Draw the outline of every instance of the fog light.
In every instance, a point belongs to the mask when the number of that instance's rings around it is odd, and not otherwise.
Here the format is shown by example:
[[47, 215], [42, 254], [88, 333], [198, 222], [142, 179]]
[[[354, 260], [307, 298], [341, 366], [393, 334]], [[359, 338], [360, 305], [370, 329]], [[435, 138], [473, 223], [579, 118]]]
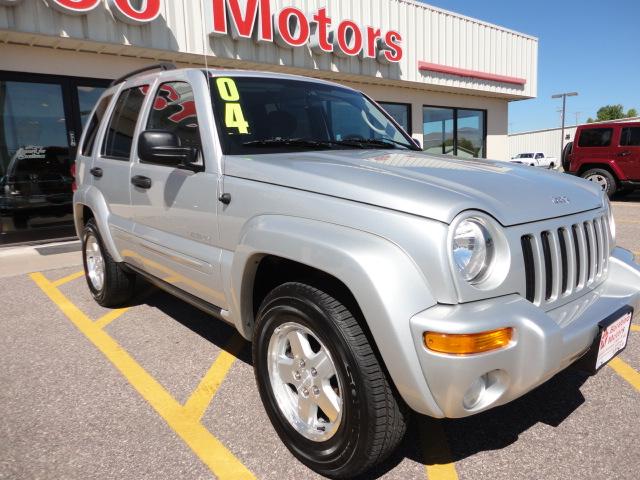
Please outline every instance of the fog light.
[[463, 405], [465, 409], [469, 410], [474, 408], [479, 402], [486, 390], [487, 384], [487, 376], [486, 374], [477, 378], [471, 385], [467, 390], [463, 398]]
[[461, 355], [479, 353], [502, 348], [508, 345], [512, 338], [513, 332], [513, 328], [504, 328], [490, 331], [472, 334], [451, 334], [432, 332], [424, 332], [424, 344], [430, 350], [441, 353], [454, 354]]

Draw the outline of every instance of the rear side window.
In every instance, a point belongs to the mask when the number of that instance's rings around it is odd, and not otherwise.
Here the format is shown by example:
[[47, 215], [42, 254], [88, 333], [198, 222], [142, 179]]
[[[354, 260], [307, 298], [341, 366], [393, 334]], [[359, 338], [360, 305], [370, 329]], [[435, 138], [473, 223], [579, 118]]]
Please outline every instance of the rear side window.
[[622, 129], [620, 145], [623, 146], [640, 146], [640, 127], [626, 127]]
[[145, 96], [148, 90], [148, 86], [140, 86], [123, 91], [118, 98], [111, 118], [106, 133], [102, 151], [102, 155], [108, 157], [121, 160], [129, 160], [130, 156], [134, 133], [139, 114], [143, 104]]
[[90, 156], [92, 153], [98, 130], [112, 97], [111, 94], [102, 98], [99, 102], [94, 114], [89, 122], [86, 133], [84, 143], [81, 149], [81, 154], [84, 156]]
[[582, 130], [578, 143], [579, 147], [606, 147], [611, 144], [613, 129], [611, 128], [592, 128]]
[[170, 82], [161, 85], [158, 89], [148, 121], [147, 129], [157, 129], [172, 132], [178, 137], [182, 147], [195, 147], [201, 150], [201, 140], [199, 130], [199, 125], [193, 91], [190, 85], [185, 82]]

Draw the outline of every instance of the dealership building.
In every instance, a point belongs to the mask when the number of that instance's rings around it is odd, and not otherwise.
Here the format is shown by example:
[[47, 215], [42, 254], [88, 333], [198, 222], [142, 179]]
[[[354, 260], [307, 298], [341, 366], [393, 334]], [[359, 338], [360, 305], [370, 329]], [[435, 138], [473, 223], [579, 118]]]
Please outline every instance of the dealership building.
[[111, 80], [133, 70], [158, 62], [173, 62], [178, 66], [268, 70], [327, 79], [359, 89], [377, 101], [429, 152], [465, 157], [508, 158], [508, 102], [537, 96], [537, 38], [410, 0], [0, 0], [0, 245], [72, 236], [70, 165], [84, 125], [97, 98]]

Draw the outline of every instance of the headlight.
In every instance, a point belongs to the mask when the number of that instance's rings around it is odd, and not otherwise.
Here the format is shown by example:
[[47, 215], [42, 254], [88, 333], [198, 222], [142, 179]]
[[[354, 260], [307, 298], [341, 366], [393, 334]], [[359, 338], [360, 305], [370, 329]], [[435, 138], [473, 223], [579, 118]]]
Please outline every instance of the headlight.
[[460, 222], [453, 233], [452, 250], [453, 261], [461, 276], [468, 282], [472, 284], [476, 283], [483, 279], [493, 261], [494, 255], [494, 242], [482, 219], [471, 217]]
[[616, 234], [616, 227], [612, 209], [608, 196], [604, 195], [605, 202], [605, 206], [607, 211], [608, 219], [609, 226], [612, 239], [612, 242], [615, 246]]

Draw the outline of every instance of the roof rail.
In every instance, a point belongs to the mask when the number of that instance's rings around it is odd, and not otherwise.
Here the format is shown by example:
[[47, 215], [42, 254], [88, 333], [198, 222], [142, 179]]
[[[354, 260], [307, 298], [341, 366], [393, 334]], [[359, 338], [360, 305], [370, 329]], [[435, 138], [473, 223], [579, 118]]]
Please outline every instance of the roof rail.
[[175, 70], [177, 67], [173, 63], [163, 62], [161, 63], [155, 64], [132, 71], [127, 74], [112, 81], [109, 86], [111, 87], [118, 84], [123, 82], [127, 79], [145, 72], [153, 70], [159, 70], [164, 71]]

